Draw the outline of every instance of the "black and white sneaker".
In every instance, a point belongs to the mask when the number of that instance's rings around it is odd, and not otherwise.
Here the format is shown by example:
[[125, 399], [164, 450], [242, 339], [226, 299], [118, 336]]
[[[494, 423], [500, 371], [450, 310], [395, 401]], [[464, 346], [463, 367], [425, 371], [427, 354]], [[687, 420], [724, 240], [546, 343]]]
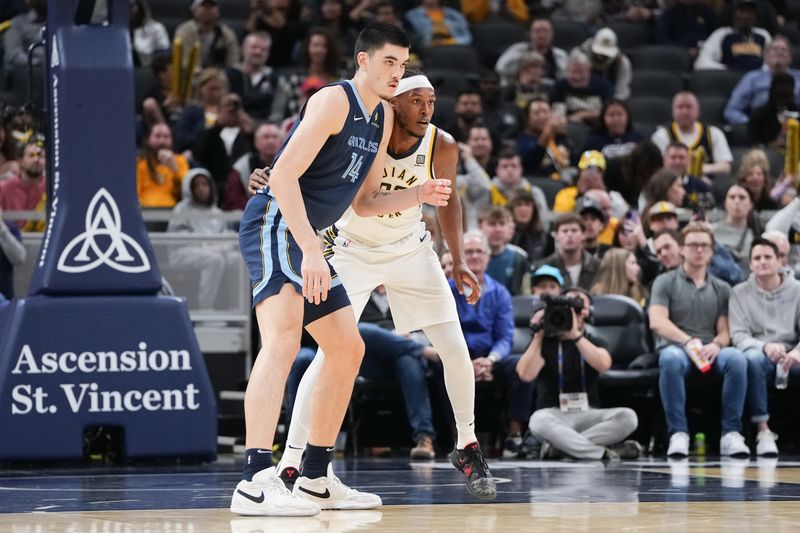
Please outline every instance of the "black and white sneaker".
[[295, 498], [308, 501], [310, 505], [315, 505], [324, 510], [365, 510], [372, 509], [382, 506], [382, 499], [377, 495], [352, 489], [343, 483], [338, 477], [333, 474], [332, 465], [328, 464], [327, 476], [311, 479], [302, 476], [294, 483], [293, 494]]
[[306, 499], [296, 497], [287, 490], [275, 470], [274, 466], [254, 474], [252, 481], [241, 480], [238, 484], [233, 494], [230, 509], [234, 513], [246, 516], [281, 516], [285, 517], [298, 516], [314, 516], [320, 512], [320, 506]]
[[492, 500], [496, 498], [496, 485], [491, 473], [484, 459], [478, 442], [469, 443], [464, 449], [455, 449], [450, 453], [449, 458], [452, 464], [467, 476], [466, 489], [476, 498], [487, 500]]

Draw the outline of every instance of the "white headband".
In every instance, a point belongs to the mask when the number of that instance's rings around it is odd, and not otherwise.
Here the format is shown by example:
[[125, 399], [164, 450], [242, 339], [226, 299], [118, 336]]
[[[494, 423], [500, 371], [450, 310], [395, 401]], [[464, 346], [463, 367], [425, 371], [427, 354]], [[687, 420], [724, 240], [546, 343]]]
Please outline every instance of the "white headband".
[[420, 88], [426, 88], [434, 90], [434, 88], [426, 76], [422, 75], [416, 75], [401, 79], [395, 92], [395, 96], [399, 95], [405, 92]]

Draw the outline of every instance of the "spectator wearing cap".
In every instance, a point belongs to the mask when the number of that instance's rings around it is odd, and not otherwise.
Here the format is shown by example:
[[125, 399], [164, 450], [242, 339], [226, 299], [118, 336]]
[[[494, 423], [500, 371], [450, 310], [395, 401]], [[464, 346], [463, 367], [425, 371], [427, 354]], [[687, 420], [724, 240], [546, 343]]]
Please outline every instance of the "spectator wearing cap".
[[592, 63], [586, 53], [577, 48], [571, 51], [568, 60], [564, 78], [557, 81], [551, 93], [551, 101], [557, 114], [563, 113], [569, 122], [582, 123], [591, 127], [596, 125], [603, 104], [614, 96], [613, 86], [601, 77], [592, 73]]
[[200, 49], [199, 66], [203, 68], [214, 67], [220, 68], [231, 67], [239, 61], [239, 45], [235, 32], [228, 26], [219, 22], [220, 14], [219, 6], [217, 0], [192, 0], [190, 7], [192, 15], [192, 19], [181, 24], [175, 29], [175, 37], [181, 39], [183, 48], [183, 65], [188, 64], [190, 55], [195, 43], [199, 43]]
[[677, 230], [679, 227], [678, 212], [676, 207], [673, 203], [666, 201], [658, 201], [649, 207], [646, 212], [645, 224], [647, 231], [650, 235], [656, 235], [666, 230]]
[[564, 284], [564, 280], [562, 275], [558, 268], [550, 265], [540, 265], [531, 275], [531, 293], [536, 296], [548, 295], [555, 296], [559, 295]]
[[472, 37], [467, 19], [460, 11], [451, 7], [442, 6], [442, 0], [421, 0], [420, 5], [408, 11], [405, 16], [411, 30], [417, 37], [421, 46], [425, 47], [449, 45], [472, 45]]
[[619, 50], [616, 33], [608, 27], [603, 27], [593, 37], [586, 40], [581, 47], [591, 60], [592, 72], [606, 80], [613, 87], [615, 99], [627, 100], [631, 92], [631, 83], [633, 74], [631, 62], [627, 56]]
[[698, 121], [701, 112], [699, 103], [695, 95], [688, 91], [682, 91], [673, 96], [672, 107], [672, 114], [673, 122], [667, 126], [660, 126], [653, 134], [651, 139], [663, 153], [671, 142], [678, 141], [687, 146], [690, 151], [694, 151], [702, 147], [704, 152], [703, 175], [721, 174], [725, 175], [730, 174], [733, 157], [725, 135], [718, 127]]
[[782, 36], [776, 36], [766, 49], [764, 60], [764, 65], [761, 69], [753, 70], [745, 74], [738, 83], [731, 94], [724, 111], [725, 121], [730, 124], [745, 124], [749, 122], [751, 112], [767, 103], [769, 99], [772, 80], [774, 75], [780, 73], [788, 73], [794, 80], [794, 101], [800, 101], [800, 70], [790, 68], [792, 61], [792, 51], [791, 46], [787, 38]]
[[566, 287], [578, 286], [588, 291], [593, 284], [599, 265], [599, 261], [584, 249], [584, 237], [585, 225], [583, 219], [575, 213], [567, 213], [557, 217], [553, 224], [553, 230], [556, 243], [556, 251], [542, 262], [543, 265], [549, 265], [558, 269], [562, 276]]
[[699, 209], [706, 210], [712, 210], [716, 202], [708, 183], [699, 177], [689, 175], [690, 154], [688, 148], [682, 143], [675, 141], [670, 143], [664, 153], [664, 168], [673, 172], [678, 176], [685, 193], [681, 206], [695, 211]]
[[566, 135], [566, 122], [563, 116], [557, 116], [552, 113], [551, 106], [547, 99], [540, 97], [535, 97], [528, 103], [524, 130], [516, 138], [516, 150], [522, 159], [524, 171], [527, 176], [538, 177], [547, 177], [558, 180], [567, 180], [574, 169], [570, 169], [570, 162], [571, 146]]
[[[577, 198], [592, 189], [606, 190], [603, 175], [606, 169], [606, 160], [602, 153], [595, 151], [587, 151], [582, 154], [578, 164], [579, 174], [576, 185], [564, 188], [556, 195], [553, 212], [564, 213], [574, 212]], [[614, 216], [620, 217], [629, 209], [627, 204], [617, 190], [609, 192], [612, 206], [611, 210]]]
[[762, 28], [754, 27], [757, 14], [757, 3], [752, 0], [736, 0], [733, 16], [733, 25], [719, 28], [715, 31], [703, 42], [694, 65], [695, 70], [727, 70], [749, 71], [761, 68], [765, 50], [771, 41], [771, 36], [768, 31]]
[[536, 52], [544, 58], [544, 66], [542, 79], [552, 83], [557, 79], [561, 78], [567, 63], [567, 52], [560, 48], [553, 46], [554, 31], [552, 22], [546, 18], [534, 18], [529, 25], [529, 41], [515, 43], [507, 48], [498, 59], [495, 68], [505, 86], [513, 84], [515, 73], [519, 72], [519, 62], [523, 56], [531, 52]]
[[655, 29], [656, 42], [660, 44], [671, 44], [684, 47], [692, 58], [697, 56], [700, 45], [719, 25], [719, 17], [716, 11], [707, 2], [695, 0], [677, 0], [663, 10], [656, 20]]
[[595, 189], [588, 191], [576, 201], [576, 211], [585, 221], [585, 234], [584, 245], [586, 250], [600, 258], [607, 248], [611, 247], [619, 221], [612, 213], [610, 196], [605, 190]]

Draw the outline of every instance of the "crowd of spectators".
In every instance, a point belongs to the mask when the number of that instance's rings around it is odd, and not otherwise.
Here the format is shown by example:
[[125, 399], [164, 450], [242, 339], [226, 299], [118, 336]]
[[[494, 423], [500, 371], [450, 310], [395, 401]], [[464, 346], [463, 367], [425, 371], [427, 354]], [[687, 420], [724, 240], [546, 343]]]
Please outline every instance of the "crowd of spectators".
[[[800, 205], [797, 168], [786, 166], [787, 124], [800, 113], [800, 70], [793, 68], [800, 29], [792, 2], [688, 0], [506, 0], [343, 1], [251, 0], [247, 11], [221, 0], [187, 0], [184, 16], [175, 18], [175, 0], [131, 0], [132, 63], [137, 72], [137, 191], [141, 208], [216, 213], [244, 208], [249, 171], [269, 164], [306, 100], [325, 84], [351, 75], [356, 33], [373, 19], [404, 26], [412, 37], [412, 62], [437, 80], [437, 123], [459, 142], [458, 192], [463, 204], [467, 259], [485, 286], [482, 303], [472, 307], [454, 292], [479, 381], [497, 381], [508, 390], [506, 455], [515, 455], [527, 425], [534, 436], [548, 443], [548, 453], [591, 459], [634, 452], [624, 439], [637, 426], [634, 412], [601, 410], [593, 391], [596, 377], [609, 368], [615, 356], [582, 327], [589, 314], [579, 316], [571, 336], [562, 337], [568, 386], [589, 392], [584, 419], [560, 416], [557, 381], [562, 363], [553, 359], [553, 340], [537, 332], [525, 354], [511, 353], [513, 322], [511, 297], [563, 292], [591, 304], [592, 294], [625, 295], [648, 314], [658, 353], [659, 385], [673, 455], [687, 455], [689, 444], [683, 378], [695, 371], [690, 355], [701, 352], [723, 376], [721, 453], [748, 453], [740, 425], [747, 397], [751, 418], [758, 425], [757, 453], [776, 453], [775, 436], [768, 428], [765, 385], [777, 367], [800, 368], [797, 275], [800, 270]], [[45, 172], [42, 139], [33, 132], [33, 111], [13, 100], [12, 73], [28, 64], [28, 46], [40, 39], [46, 6], [45, 0], [25, 0], [0, 13], [12, 21], [3, 34], [3, 94], [12, 99], [3, 106], [0, 133], [0, 211], [43, 209]], [[387, 365], [401, 361], [408, 391], [426, 374], [412, 360], [437, 358], [422, 347], [365, 327], [364, 335], [397, 346], [396, 354], [373, 354], [371, 375], [387, 375]], [[25, 260], [19, 232], [37, 230], [37, 224], [24, 221], [0, 224], [0, 292], [11, 299], [11, 267]], [[214, 247], [174, 250], [170, 260], [190, 268], [204, 261], [202, 305], [211, 307], [217, 296], [211, 288], [223, 267], [209, 259]], [[406, 402], [416, 441], [428, 440], [416, 457], [428, 457], [436, 433], [429, 425], [428, 397]], [[169, 230], [219, 234], [228, 228], [210, 223], [198, 227], [169, 223]], [[759, 313], [765, 306], [781, 325], [771, 330]], [[179, 38], [183, 55], [173, 62], [172, 50]], [[439, 234], [434, 217], [426, 217], [434, 237]], [[43, 61], [41, 48], [31, 56], [35, 66]], [[188, 75], [186, 90], [172, 85]], [[444, 267], [448, 253], [440, 248]]]

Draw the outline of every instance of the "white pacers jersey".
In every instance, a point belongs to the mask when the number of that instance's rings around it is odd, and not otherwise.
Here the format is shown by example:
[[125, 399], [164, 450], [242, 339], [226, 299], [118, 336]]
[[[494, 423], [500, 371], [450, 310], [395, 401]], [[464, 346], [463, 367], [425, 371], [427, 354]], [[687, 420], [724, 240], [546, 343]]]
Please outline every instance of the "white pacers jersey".
[[[413, 234], [424, 234], [425, 226], [422, 217], [421, 204], [403, 211], [381, 216], [359, 217], [350, 206], [335, 225], [340, 234], [351, 240], [365, 244], [377, 246], [393, 243]], [[381, 185], [382, 190], [399, 190], [421, 185], [427, 181], [435, 178], [433, 168], [433, 154], [438, 128], [429, 123], [424, 137], [410, 151], [403, 154], [387, 154]]]

